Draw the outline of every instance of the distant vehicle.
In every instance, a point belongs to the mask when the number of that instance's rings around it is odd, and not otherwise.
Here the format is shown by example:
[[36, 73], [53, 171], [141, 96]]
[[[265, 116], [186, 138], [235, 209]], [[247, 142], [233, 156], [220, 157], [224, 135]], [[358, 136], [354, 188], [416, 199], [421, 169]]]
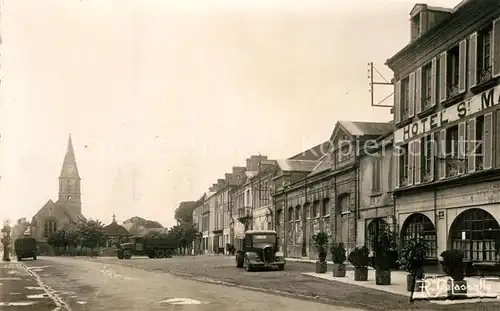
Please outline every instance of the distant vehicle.
[[14, 243], [14, 247], [15, 251], [18, 261], [20, 261], [24, 258], [33, 258], [35, 261], [37, 258], [38, 245], [36, 239], [32, 237], [21, 237], [23, 238], [16, 239]]
[[248, 271], [252, 271], [256, 268], [276, 268], [283, 271], [286, 263], [283, 253], [279, 252], [278, 245], [278, 239], [276, 231], [272, 230], [249, 230], [245, 232], [245, 236], [242, 244], [238, 248], [236, 256], [236, 266], [239, 268], [244, 268]]
[[138, 256], [142, 256], [146, 255], [150, 258], [171, 258], [176, 247], [174, 243], [169, 239], [157, 237], [143, 237], [135, 236], [130, 238], [129, 242], [120, 244], [119, 245], [117, 253], [117, 259], [130, 259], [134, 255]]

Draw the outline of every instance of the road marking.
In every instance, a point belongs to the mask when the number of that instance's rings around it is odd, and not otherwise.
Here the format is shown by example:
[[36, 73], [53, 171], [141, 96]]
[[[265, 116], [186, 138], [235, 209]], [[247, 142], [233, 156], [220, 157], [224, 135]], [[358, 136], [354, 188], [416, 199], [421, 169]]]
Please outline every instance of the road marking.
[[50, 266], [46, 265], [48, 266], [37, 266], [27, 267], [28, 270], [38, 269], [42, 269], [52, 267]]
[[44, 294], [31, 295], [27, 295], [27, 298], [30, 299], [37, 299], [46, 298], [50, 298], [50, 296], [46, 293], [42, 293]]
[[[40, 277], [37, 273], [29, 269], [24, 263], [20, 263], [21, 265], [28, 273], [30, 275], [34, 278], [39, 286], [42, 287], [45, 292], [56, 305], [56, 307], [64, 308], [65, 310], [70, 311], [71, 311], [71, 307], [61, 298], [60, 298], [54, 290], [43, 282]], [[45, 266], [48, 267], [50, 266]]]
[[87, 303], [88, 302], [82, 301], [78, 301], [75, 303], [83, 305]]
[[36, 287], [29, 286], [25, 287], [27, 290], [45, 290], [41, 287]]
[[14, 292], [9, 294], [13, 295], [19, 295], [22, 293], [18, 293]]
[[203, 302], [198, 300], [187, 298], [170, 298], [172, 299], [168, 299], [158, 302], [161, 303], [166, 303], [174, 305], [179, 305], [198, 304], [206, 304], [209, 302]]
[[29, 306], [34, 304], [37, 302], [0, 302], [0, 306]]
[[8, 281], [9, 280], [21, 280], [21, 278], [15, 277], [8, 277], [4, 278], [0, 278], [0, 280]]

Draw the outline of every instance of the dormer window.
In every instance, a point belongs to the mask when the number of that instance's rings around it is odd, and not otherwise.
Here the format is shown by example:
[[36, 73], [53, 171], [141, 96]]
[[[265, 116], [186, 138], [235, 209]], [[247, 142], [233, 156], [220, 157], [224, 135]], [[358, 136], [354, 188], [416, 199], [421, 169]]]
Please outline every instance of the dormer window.
[[420, 14], [422, 13], [420, 13], [418, 14], [412, 18], [412, 40], [414, 40], [418, 38], [420, 36], [421, 32], [421, 21]]

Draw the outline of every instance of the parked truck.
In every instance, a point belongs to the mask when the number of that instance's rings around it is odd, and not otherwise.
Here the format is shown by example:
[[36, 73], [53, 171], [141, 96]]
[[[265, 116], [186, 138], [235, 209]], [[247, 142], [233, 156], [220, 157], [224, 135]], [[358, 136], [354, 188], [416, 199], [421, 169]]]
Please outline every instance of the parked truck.
[[176, 247], [175, 242], [167, 238], [157, 237], [143, 237], [135, 236], [130, 238], [129, 242], [125, 243], [119, 244], [117, 254], [118, 259], [130, 259], [132, 255], [141, 256], [147, 256], [150, 258], [171, 258], [173, 254]]

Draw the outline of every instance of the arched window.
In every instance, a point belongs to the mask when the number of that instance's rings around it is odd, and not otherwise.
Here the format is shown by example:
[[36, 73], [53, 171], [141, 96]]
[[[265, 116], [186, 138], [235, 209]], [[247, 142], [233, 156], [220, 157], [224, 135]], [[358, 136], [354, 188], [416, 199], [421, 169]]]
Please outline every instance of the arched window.
[[48, 220], [50, 221], [46, 221], [44, 225], [44, 236], [47, 237], [48, 237], [53, 233], [57, 231], [57, 225], [55, 220]]
[[452, 223], [450, 230], [451, 245], [453, 249], [462, 249], [466, 258], [476, 261], [496, 261], [496, 254], [495, 243], [500, 233], [500, 227], [498, 223], [491, 214], [481, 209], [468, 209], [460, 214]]
[[379, 234], [385, 230], [387, 226], [387, 222], [382, 218], [374, 218], [369, 224], [366, 229], [366, 246], [371, 250], [374, 244], [374, 243], [378, 238]]
[[403, 247], [407, 245], [408, 241], [414, 238], [418, 237], [423, 239], [427, 242], [428, 246], [428, 253], [427, 255], [429, 259], [433, 259], [437, 258], [437, 236], [436, 229], [434, 225], [430, 219], [426, 216], [419, 213], [415, 213], [408, 217], [404, 223], [401, 230], [401, 236], [403, 244]]

